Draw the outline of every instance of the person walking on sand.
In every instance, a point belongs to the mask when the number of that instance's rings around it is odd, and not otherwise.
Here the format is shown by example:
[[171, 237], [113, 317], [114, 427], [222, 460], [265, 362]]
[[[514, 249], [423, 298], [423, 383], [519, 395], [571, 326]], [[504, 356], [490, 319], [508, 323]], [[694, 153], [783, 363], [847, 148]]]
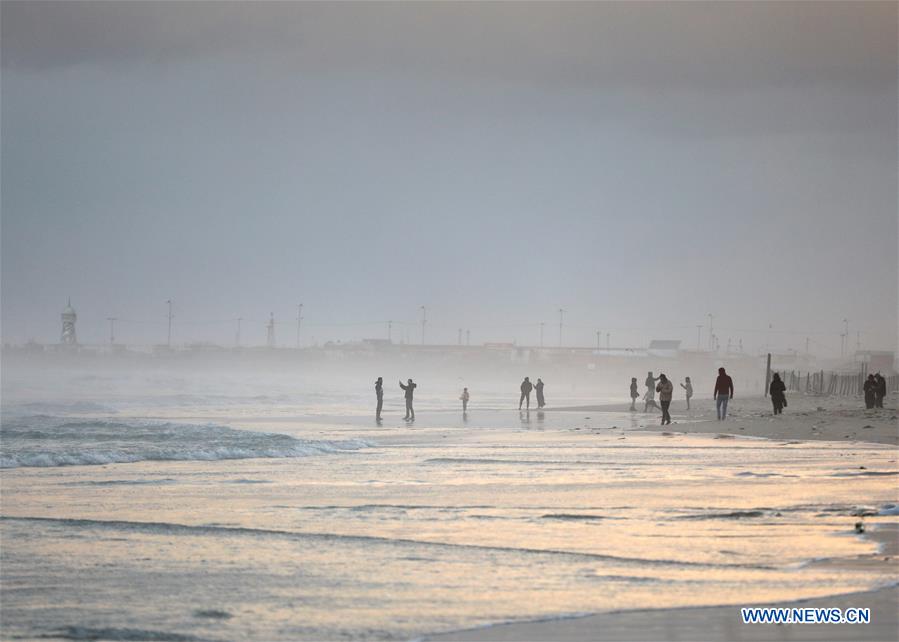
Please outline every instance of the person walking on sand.
[[464, 387], [462, 393], [460, 396], [460, 400], [462, 401], [463, 410], [463, 414], [467, 412], [467, 407], [470, 396], [467, 387]]
[[375, 390], [377, 402], [376, 413], [376, 420], [379, 421], [381, 420], [381, 415], [383, 403], [383, 381], [382, 377], [378, 377], [375, 383]]
[[636, 409], [635, 403], [637, 398], [639, 398], [637, 379], [634, 376], [631, 380], [630, 389], [630, 395], [632, 402], [629, 410], [635, 413]]
[[654, 377], [652, 371], [649, 370], [645, 383], [647, 390], [644, 396], [644, 413], [647, 412], [649, 407], [651, 406], [656, 409], [660, 409], [659, 408], [655, 401], [655, 383], [659, 378]]
[[527, 409], [529, 409], [530, 394], [533, 388], [533, 384], [529, 381], [529, 377], [525, 377], [520, 387], [521, 394], [519, 404], [519, 410], [521, 409], [522, 405], [526, 401], [527, 403]]
[[671, 418], [669, 413], [669, 409], [673, 394], [673, 384], [664, 374], [660, 374], [659, 379], [659, 383], [656, 388], [656, 391], [659, 392], [659, 396], [662, 413], [662, 420], [661, 425], [671, 424]]
[[714, 397], [716, 401], [716, 410], [718, 420], [726, 420], [728, 401], [733, 398], [734, 391], [733, 382], [730, 376], [726, 374], [725, 368], [721, 367], [717, 370], [719, 374], [716, 380], [714, 392]]
[[404, 419], [408, 421], [414, 421], [415, 417], [413, 406], [413, 399], [414, 391], [417, 386], [410, 377], [405, 386], [400, 380], [399, 385], [405, 392], [405, 400], [406, 414]]
[[869, 374], [863, 385], [864, 397], [867, 410], [875, 407], [876, 399], [876, 392], [878, 387], [878, 383], [873, 374]]
[[537, 405], [538, 409], [545, 407], [544, 388], [544, 384], [539, 377], [534, 387], [536, 395]]
[[691, 382], [691, 378], [689, 376], [685, 378], [685, 383], [680, 384], [685, 391], [686, 401], [686, 409], [690, 411], [690, 401], [693, 395], [693, 387]]
[[875, 391], [875, 407], [880, 408], [884, 408], [884, 399], [887, 392], [886, 380], [878, 371], [875, 375], [875, 380], [877, 384], [877, 387]]
[[786, 388], [784, 383], [781, 379], [779, 373], [775, 372], [769, 388], [769, 392], [773, 406], [774, 415], [781, 414], [784, 406], [785, 406], [785, 392]]

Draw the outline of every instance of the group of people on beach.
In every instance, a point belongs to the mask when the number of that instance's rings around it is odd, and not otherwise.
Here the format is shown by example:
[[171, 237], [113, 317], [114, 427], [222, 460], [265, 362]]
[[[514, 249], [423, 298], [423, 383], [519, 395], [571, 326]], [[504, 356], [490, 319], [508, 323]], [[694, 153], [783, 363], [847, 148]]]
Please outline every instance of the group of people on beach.
[[[662, 425], [671, 424], [670, 408], [675, 386], [663, 372], [657, 377], [649, 370], [644, 383], [646, 390], [643, 396], [645, 413], [651, 408], [662, 411]], [[726, 420], [728, 403], [734, 394], [733, 381], [724, 368], [720, 367], [713, 392], [718, 420]], [[879, 372], [868, 376], [863, 386], [866, 408], [882, 408], [887, 386], [886, 380]], [[524, 405], [529, 411], [531, 391], [536, 392], [537, 409], [545, 408], [544, 383], [540, 378], [533, 384], [528, 377], [524, 377], [520, 387], [519, 411]], [[783, 408], [787, 406], [786, 387], [779, 374], [775, 372], [768, 389], [775, 415], [782, 414]], [[410, 377], [405, 384], [400, 380], [399, 385], [404, 392], [406, 413], [404, 419], [413, 422], [416, 417], [413, 406], [414, 392], [417, 386]], [[379, 376], [375, 383], [377, 403], [376, 418], [380, 422], [383, 403], [383, 379]], [[694, 392], [691, 379], [688, 375], [680, 386], [685, 390], [686, 409], [690, 411], [690, 401]], [[636, 412], [636, 401], [640, 396], [636, 376], [630, 382], [631, 411]], [[467, 413], [470, 394], [466, 386], [459, 397], [462, 402], [463, 414]], [[657, 392], [659, 396], [659, 404], [654, 400]]]
[[[884, 400], [887, 393], [887, 380], [878, 372], [873, 374], [869, 374], [863, 384], [863, 390], [866, 409], [883, 408]], [[785, 394], [786, 386], [779, 374], [774, 372], [768, 391], [773, 405], [774, 415], [782, 414], [783, 408], [788, 405]]]
[[[415, 415], [413, 405], [414, 391], [417, 386], [410, 377], [405, 385], [402, 381], [399, 381], [400, 388], [404, 390], [406, 414], [404, 419], [408, 421], [414, 421]], [[376, 420], [380, 422], [383, 405], [383, 377], [378, 377], [375, 383], [375, 390], [377, 402], [376, 413]], [[467, 404], [467, 397], [464, 403]], [[467, 387], [465, 395], [467, 396]]]
[[[544, 385], [542, 379], [538, 378], [536, 384], [531, 383], [529, 377], [525, 377], [520, 387], [521, 395], [519, 403], [519, 411], [526, 402], [526, 409], [530, 409], [530, 395], [533, 390], [536, 394], [537, 407], [541, 409], [545, 406]], [[403, 420], [414, 421], [415, 415], [413, 404], [416, 385], [410, 377], [405, 384], [399, 380], [399, 386], [404, 392], [406, 413]], [[384, 394], [382, 377], [378, 377], [374, 385], [377, 403], [376, 408], [376, 420], [381, 421]], [[467, 412], [470, 395], [467, 387], [464, 387], [459, 398], [462, 402], [463, 415]]]
[[[644, 384], [647, 389], [643, 396], [644, 404], [644, 412], [648, 412], [650, 407], [662, 411], [662, 425], [671, 424], [671, 417], [669, 411], [673, 396], [674, 386], [670, 379], [663, 373], [656, 378], [652, 371], [648, 371]], [[722, 366], [715, 384], [714, 395], [718, 420], [726, 419], [728, 401], [733, 398], [733, 381]], [[690, 410], [690, 401], [694, 392], [691, 379], [688, 375], [680, 386], [685, 390], [686, 410]], [[631, 411], [636, 412], [636, 400], [640, 397], [637, 378], [633, 377], [630, 385]], [[655, 401], [655, 393], [659, 393], [659, 406]]]
[[521, 410], [523, 403], [526, 403], [526, 409], [530, 409], [530, 394], [532, 390], [536, 393], [537, 409], [541, 409], [545, 406], [544, 389], [544, 384], [539, 377], [535, 385], [530, 382], [529, 377], [525, 377], [520, 386], [520, 390], [521, 394], [519, 402], [519, 410]]
[[883, 408], [883, 402], [887, 392], [887, 385], [886, 378], [882, 376], [880, 372], [873, 374], [869, 374], [863, 385], [863, 389], [866, 407], [866, 409]]

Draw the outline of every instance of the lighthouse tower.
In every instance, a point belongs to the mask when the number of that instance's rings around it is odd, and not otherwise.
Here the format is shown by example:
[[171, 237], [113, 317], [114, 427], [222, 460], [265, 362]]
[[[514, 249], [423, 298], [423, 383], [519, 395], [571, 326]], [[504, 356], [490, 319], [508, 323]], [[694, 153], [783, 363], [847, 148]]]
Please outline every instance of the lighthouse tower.
[[75, 324], [77, 319], [77, 315], [75, 311], [72, 307], [69, 299], [65, 308], [61, 315], [62, 324], [61, 343], [65, 345], [77, 345], [77, 340]]

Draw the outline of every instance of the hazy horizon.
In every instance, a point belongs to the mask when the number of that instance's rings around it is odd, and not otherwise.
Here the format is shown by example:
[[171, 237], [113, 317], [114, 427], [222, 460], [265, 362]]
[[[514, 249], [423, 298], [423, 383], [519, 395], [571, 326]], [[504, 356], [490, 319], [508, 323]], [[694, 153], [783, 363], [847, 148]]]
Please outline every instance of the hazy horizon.
[[721, 348], [742, 338], [746, 351], [796, 349], [838, 355], [844, 318], [849, 319], [849, 348], [897, 349], [897, 192], [897, 6], [894, 2], [772, 3], [65, 3], [4, 1], [2, 10], [2, 341], [59, 341], [60, 313], [71, 296], [82, 343], [108, 342], [108, 317], [117, 317], [116, 340], [127, 344], [165, 343], [167, 299], [174, 301], [174, 342], [209, 341], [232, 346], [239, 316], [244, 345], [263, 345], [268, 314], [275, 313], [279, 345], [294, 345], [297, 303], [304, 303], [303, 343], [387, 337], [387, 320], [393, 320], [393, 339], [420, 343], [420, 306], [428, 308], [427, 343], [457, 343], [457, 329], [470, 330], [472, 345], [495, 340], [537, 345], [543, 321], [545, 346], [558, 345], [558, 309], [566, 309], [564, 344], [594, 346], [598, 329], [616, 347], [672, 338], [694, 348], [699, 324], [705, 349], [710, 312]]

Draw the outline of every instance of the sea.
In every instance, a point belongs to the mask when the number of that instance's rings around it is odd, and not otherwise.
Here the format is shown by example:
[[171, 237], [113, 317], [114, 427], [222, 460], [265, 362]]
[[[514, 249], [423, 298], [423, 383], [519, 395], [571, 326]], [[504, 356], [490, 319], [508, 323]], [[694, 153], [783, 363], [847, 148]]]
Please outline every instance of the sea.
[[374, 421], [372, 381], [306, 382], [300, 387], [235, 374], [197, 377], [159, 372], [128, 376], [83, 373], [60, 382], [40, 376], [4, 377], [0, 449], [0, 619], [3, 639], [138, 640], [416, 640], [438, 633], [516, 621], [564, 618], [612, 610], [767, 603], [865, 590], [896, 583], [898, 575], [824, 562], [877, 553], [877, 543], [855, 532], [860, 519], [870, 528], [897, 518], [897, 449], [876, 444], [784, 441], [679, 432], [697, 417], [675, 407], [668, 432], [646, 430], [656, 416], [588, 409], [605, 400], [578, 390], [555, 391], [547, 384], [548, 409], [517, 411], [517, 391], [471, 389], [470, 411], [463, 416], [456, 386], [419, 387], [415, 422], [403, 421], [402, 391], [389, 380], [383, 421]]

